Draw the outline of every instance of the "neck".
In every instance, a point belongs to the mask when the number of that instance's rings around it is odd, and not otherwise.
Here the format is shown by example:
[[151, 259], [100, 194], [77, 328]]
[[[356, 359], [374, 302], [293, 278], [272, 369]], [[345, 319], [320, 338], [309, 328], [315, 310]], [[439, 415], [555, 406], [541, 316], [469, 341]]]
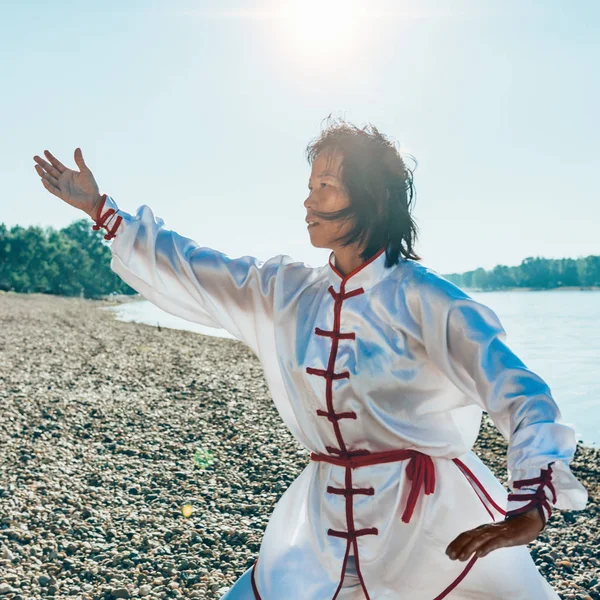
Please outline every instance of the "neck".
[[334, 249], [334, 263], [338, 271], [344, 276], [349, 274], [365, 262], [360, 256], [360, 252], [361, 250], [351, 246]]

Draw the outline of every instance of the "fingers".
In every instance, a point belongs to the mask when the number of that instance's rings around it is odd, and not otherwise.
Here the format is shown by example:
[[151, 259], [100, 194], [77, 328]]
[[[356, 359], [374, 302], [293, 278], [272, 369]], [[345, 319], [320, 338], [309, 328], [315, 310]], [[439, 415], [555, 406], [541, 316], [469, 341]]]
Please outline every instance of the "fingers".
[[[35, 154], [34, 160], [57, 180], [62, 172], [60, 171], [41, 158]], [[37, 171], [37, 166], [36, 169]]]
[[500, 539], [497, 531], [487, 529], [469, 540], [467, 544], [464, 545], [458, 553], [458, 560], [464, 561], [470, 558], [473, 553], [476, 553], [478, 557], [480, 548], [488, 544], [499, 544]]
[[57, 196], [60, 198], [60, 190], [54, 186], [49, 182], [45, 179], [41, 179], [42, 183], [46, 188], [48, 191]]
[[46, 149], [44, 152], [46, 156], [50, 161], [55, 168], [61, 173], [65, 171], [66, 167], [48, 151]]
[[477, 557], [481, 558], [485, 556], [494, 550], [502, 547], [506, 546], [502, 538], [498, 538], [496, 537], [486, 542], [479, 547], [476, 552]]
[[82, 152], [80, 148], [76, 148], [74, 154], [74, 159], [80, 170], [80, 171], [89, 170], [83, 158]]
[[83, 152], [81, 152], [81, 148], [75, 148], [75, 162], [79, 168], [80, 171], [84, 171], [88, 168], [83, 159]]
[[474, 529], [462, 533], [450, 544], [446, 550], [446, 554], [453, 560], [457, 559], [463, 561], [468, 559], [474, 551], [489, 540], [497, 535], [497, 531], [490, 526], [492, 524], [485, 524]]
[[481, 557], [498, 548], [527, 544], [534, 540], [539, 534], [539, 530], [542, 519], [537, 510], [533, 509], [527, 513], [524, 513], [503, 521], [484, 524], [462, 533], [453, 540], [446, 549], [446, 554], [453, 560], [458, 559], [462, 561], [468, 560], [474, 552], [477, 557]]
[[59, 188], [59, 184], [57, 179], [51, 175], [45, 172], [39, 165], [35, 165], [35, 168], [38, 174], [42, 179], [48, 181], [54, 187]]
[[459, 557], [463, 549], [469, 542], [473, 536], [478, 535], [476, 534], [488, 525], [484, 524], [474, 529], [469, 530], [462, 533], [453, 540], [449, 545], [446, 550], [446, 554], [453, 560]]

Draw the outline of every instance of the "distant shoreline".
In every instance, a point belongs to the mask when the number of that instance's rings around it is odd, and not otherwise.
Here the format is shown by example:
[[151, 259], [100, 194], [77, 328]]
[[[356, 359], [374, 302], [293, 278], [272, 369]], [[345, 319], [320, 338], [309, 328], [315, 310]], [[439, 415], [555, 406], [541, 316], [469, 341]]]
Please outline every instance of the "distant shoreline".
[[600, 286], [566, 286], [551, 288], [538, 288], [516, 287], [497, 289], [489, 289], [473, 288], [458, 286], [462, 289], [468, 292], [504, 292], [521, 291], [525, 292], [534, 291], [546, 291], [550, 292], [565, 291], [587, 291], [596, 292], [600, 291]]

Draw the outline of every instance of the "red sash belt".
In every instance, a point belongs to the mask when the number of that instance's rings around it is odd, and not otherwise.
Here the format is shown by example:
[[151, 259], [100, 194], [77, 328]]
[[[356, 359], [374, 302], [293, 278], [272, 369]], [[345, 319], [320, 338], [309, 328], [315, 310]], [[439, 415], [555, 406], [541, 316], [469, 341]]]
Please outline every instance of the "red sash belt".
[[413, 482], [410, 490], [402, 520], [407, 523], [409, 522], [414, 510], [419, 492], [423, 485], [425, 494], [432, 494], [435, 489], [435, 472], [433, 460], [430, 456], [413, 449], [401, 449], [370, 453], [363, 451], [341, 453], [337, 456], [332, 456], [311, 452], [310, 459], [314, 461], [321, 461], [340, 466], [355, 468], [363, 466], [399, 461], [410, 458], [406, 471], [407, 477]]

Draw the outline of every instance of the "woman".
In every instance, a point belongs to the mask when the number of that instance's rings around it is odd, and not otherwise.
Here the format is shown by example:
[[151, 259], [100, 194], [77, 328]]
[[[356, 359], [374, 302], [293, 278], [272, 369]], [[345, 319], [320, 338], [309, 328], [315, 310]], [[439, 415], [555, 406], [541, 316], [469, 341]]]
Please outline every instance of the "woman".
[[[503, 599], [540, 600], [560, 598], [537, 570], [526, 546], [543, 530], [553, 508], [582, 510], [587, 502], [587, 492], [568, 467], [576, 449], [575, 432], [565, 424], [545, 382], [528, 369], [505, 343], [505, 331], [494, 312], [427, 267], [412, 250], [417, 230], [411, 216], [412, 176], [394, 145], [374, 127], [361, 129], [343, 122], [329, 126], [308, 148], [307, 156], [312, 168], [306, 206], [309, 237], [313, 246], [332, 249], [327, 266], [312, 268], [283, 254], [262, 262], [249, 256], [233, 259], [167, 229], [146, 204], [133, 217], [100, 191], [78, 147], [74, 156], [80, 172], [72, 171], [46, 151], [48, 162], [36, 155], [36, 169], [48, 191], [87, 213], [112, 241], [111, 269], [146, 298], [169, 313], [209, 326], [222, 327], [247, 344], [261, 360], [272, 396], [281, 417], [298, 441], [311, 451], [311, 461], [277, 503], [266, 529], [257, 560], [225, 595], [226, 600], [378, 600]], [[510, 495], [472, 450], [485, 409], [507, 441]]]

